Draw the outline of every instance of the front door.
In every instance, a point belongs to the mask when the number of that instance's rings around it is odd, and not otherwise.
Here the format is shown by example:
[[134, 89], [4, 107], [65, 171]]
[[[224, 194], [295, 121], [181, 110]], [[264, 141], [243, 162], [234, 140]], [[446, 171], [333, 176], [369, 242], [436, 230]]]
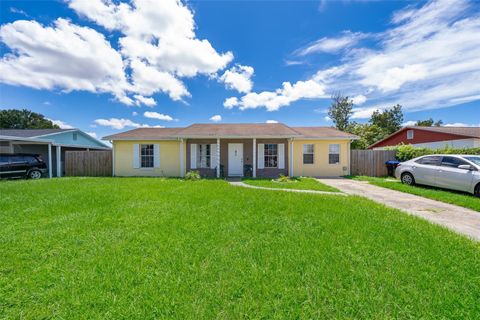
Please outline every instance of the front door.
[[228, 146], [228, 176], [243, 176], [243, 144], [241, 143], [229, 143]]

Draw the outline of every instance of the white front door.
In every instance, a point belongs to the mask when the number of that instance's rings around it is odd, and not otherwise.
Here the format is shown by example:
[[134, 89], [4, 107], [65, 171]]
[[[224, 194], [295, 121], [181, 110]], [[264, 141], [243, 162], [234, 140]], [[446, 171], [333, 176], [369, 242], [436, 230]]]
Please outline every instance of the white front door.
[[228, 146], [228, 176], [243, 176], [243, 144], [241, 143], [229, 143]]

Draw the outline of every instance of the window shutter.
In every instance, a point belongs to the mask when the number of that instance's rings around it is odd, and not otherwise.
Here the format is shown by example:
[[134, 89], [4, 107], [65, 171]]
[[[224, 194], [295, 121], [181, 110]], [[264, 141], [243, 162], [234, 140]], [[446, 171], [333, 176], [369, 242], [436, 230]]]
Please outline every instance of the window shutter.
[[133, 168], [140, 168], [140, 163], [139, 144], [134, 144], [133, 147]]
[[264, 144], [258, 144], [258, 149], [257, 164], [257, 168], [260, 169], [264, 169], [264, 160], [265, 162], [264, 153]]
[[190, 168], [192, 169], [196, 169], [197, 167], [197, 144], [191, 144], [190, 147], [191, 147], [190, 154]]
[[278, 168], [281, 169], [285, 169], [285, 144], [278, 144]]
[[210, 166], [212, 169], [216, 168], [217, 164], [217, 144], [211, 144], [210, 147], [211, 157]]
[[155, 168], [159, 168], [160, 166], [160, 146], [159, 144], [155, 144], [153, 145], [154, 149], [154, 166]]

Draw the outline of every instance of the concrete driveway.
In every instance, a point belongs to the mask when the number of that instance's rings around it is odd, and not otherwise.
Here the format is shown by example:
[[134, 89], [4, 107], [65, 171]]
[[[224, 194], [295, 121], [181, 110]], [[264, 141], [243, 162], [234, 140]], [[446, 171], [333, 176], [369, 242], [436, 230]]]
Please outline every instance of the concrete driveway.
[[467, 236], [480, 242], [480, 212], [465, 208], [429, 199], [414, 195], [393, 190], [372, 185], [367, 182], [341, 178], [335, 179], [322, 178], [318, 181], [336, 188], [348, 194], [362, 196], [390, 207], [399, 209], [413, 215], [421, 217], [433, 223], [441, 225], [456, 232]]

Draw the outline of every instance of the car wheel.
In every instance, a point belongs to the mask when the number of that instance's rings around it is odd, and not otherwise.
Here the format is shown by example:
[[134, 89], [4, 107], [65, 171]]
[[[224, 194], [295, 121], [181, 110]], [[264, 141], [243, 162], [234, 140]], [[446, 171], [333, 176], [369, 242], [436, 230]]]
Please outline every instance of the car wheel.
[[477, 184], [474, 191], [474, 195], [477, 197], [480, 197], [480, 183], [478, 184]]
[[412, 174], [408, 173], [403, 173], [401, 177], [401, 182], [404, 184], [409, 185], [413, 185], [415, 184], [415, 180]]
[[31, 179], [40, 179], [41, 177], [41, 172], [37, 170], [33, 170], [29, 172], [28, 177]]

